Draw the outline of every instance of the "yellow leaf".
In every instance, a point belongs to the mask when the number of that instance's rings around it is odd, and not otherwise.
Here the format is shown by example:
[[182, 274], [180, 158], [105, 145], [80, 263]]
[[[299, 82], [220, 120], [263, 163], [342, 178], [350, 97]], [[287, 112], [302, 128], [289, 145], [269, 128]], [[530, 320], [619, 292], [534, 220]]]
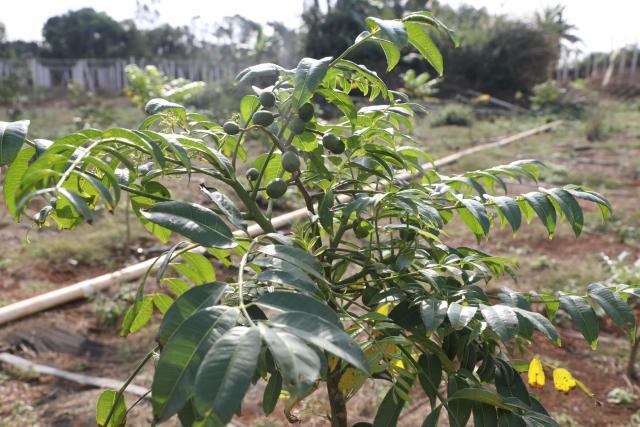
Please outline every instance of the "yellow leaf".
[[367, 379], [367, 375], [359, 369], [351, 368], [347, 368], [342, 375], [338, 383], [338, 387], [342, 395], [347, 399], [351, 398], [362, 386]]
[[545, 375], [543, 367], [541, 361], [535, 356], [531, 361], [529, 365], [528, 374], [528, 382], [531, 387], [536, 388], [543, 388], [545, 384]]
[[554, 385], [557, 390], [561, 392], [568, 392], [575, 388], [577, 384], [576, 381], [572, 375], [567, 369], [563, 368], [556, 368], [553, 372], [553, 377]]
[[389, 313], [393, 307], [392, 303], [387, 303], [380, 305], [376, 310], [376, 312], [385, 316], [388, 316]]

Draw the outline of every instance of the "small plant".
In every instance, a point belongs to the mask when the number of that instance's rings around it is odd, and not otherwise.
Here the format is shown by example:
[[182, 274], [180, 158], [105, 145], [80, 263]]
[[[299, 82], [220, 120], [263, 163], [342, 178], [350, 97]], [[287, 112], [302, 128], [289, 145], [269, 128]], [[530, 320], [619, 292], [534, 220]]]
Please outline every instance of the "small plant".
[[623, 388], [614, 388], [607, 393], [607, 402], [616, 405], [629, 405], [633, 403], [637, 399], [637, 395]]
[[436, 85], [440, 82], [436, 79], [432, 79], [431, 75], [425, 71], [417, 76], [415, 70], [410, 69], [401, 75], [403, 83], [401, 91], [408, 95], [411, 99], [420, 99], [424, 101], [433, 101], [436, 99], [433, 98], [438, 91]]
[[608, 138], [610, 130], [606, 111], [603, 107], [596, 105], [591, 108], [585, 120], [585, 135], [587, 140], [593, 142], [600, 141], [604, 141]]
[[198, 95], [204, 90], [206, 86], [204, 82], [196, 82], [181, 78], [172, 79], [163, 74], [156, 66], [150, 65], [141, 68], [134, 64], [130, 64], [125, 67], [125, 72], [128, 81], [128, 85], [125, 92], [134, 104], [142, 107], [150, 100], [154, 98], [163, 98], [172, 102], [183, 103], [192, 99]]
[[[580, 201], [595, 204], [606, 218], [610, 212], [608, 200], [587, 188], [573, 185], [506, 196], [509, 180], [538, 180], [540, 163], [531, 159], [448, 177], [429, 168], [431, 159], [406, 136], [418, 106], [401, 93], [389, 89], [377, 74], [348, 58], [352, 51], [368, 43], [382, 47], [390, 71], [398, 63], [401, 50], [411, 45], [441, 74], [442, 58], [428, 34], [433, 28], [456, 40], [455, 34], [429, 12], [418, 12], [393, 21], [367, 17], [368, 29], [337, 57], [303, 58], [293, 70], [269, 62], [240, 71], [235, 84], [253, 91], [242, 98], [239, 109], [221, 125], [172, 101], [154, 98], [144, 105], [149, 115], [137, 129], [84, 130], [51, 142], [27, 139], [28, 121], [0, 123], [0, 165], [9, 165], [4, 184], [5, 206], [16, 219], [28, 214], [38, 225], [56, 224], [61, 230], [95, 222], [100, 209], [112, 211], [126, 199], [143, 226], [164, 243], [177, 234], [174, 245], [154, 264], [158, 269], [152, 284], [151, 267], [137, 288], [134, 302], [124, 316], [120, 332], [125, 336], [143, 329], [156, 310], [162, 314], [156, 344], [128, 379], [133, 379], [148, 360], [156, 360], [151, 393], [154, 424], [177, 417], [184, 426], [220, 426], [232, 421], [252, 383], [266, 382], [262, 409], [269, 415], [285, 394], [284, 416], [291, 422], [301, 421], [296, 408], [317, 390], [325, 390], [330, 409], [325, 415], [333, 427], [349, 427], [347, 401], [357, 395], [368, 378], [386, 389], [372, 426], [395, 426], [413, 388], [422, 388], [431, 409], [423, 425], [435, 425], [445, 410], [452, 426], [464, 427], [472, 415], [487, 425], [557, 425], [534, 395], [528, 391], [519, 373], [528, 363], [527, 344], [534, 342], [534, 329], [559, 346], [561, 338], [551, 322], [561, 307], [593, 348], [597, 347], [598, 321], [592, 305], [598, 305], [626, 330], [635, 330], [635, 319], [621, 298], [634, 288], [591, 285], [586, 293], [548, 295], [501, 290], [498, 303], [484, 292], [483, 283], [513, 273], [514, 263], [472, 247], [452, 245], [445, 230], [456, 216], [480, 242], [501, 224], [515, 232], [537, 216], [551, 237], [563, 219], [578, 237], [585, 224]], [[127, 421], [123, 389], [103, 392], [95, 415], [100, 426], [120, 426]], [[176, 199], [162, 181], [166, 176], [203, 179], [200, 191], [213, 202], [212, 208]], [[290, 197], [304, 205], [306, 216], [289, 232], [278, 232], [272, 217], [274, 199]], [[316, 117], [315, 99], [333, 103], [343, 114], [333, 123]], [[565, 368], [553, 366], [555, 387], [567, 393], [579, 383]], [[237, 276], [220, 281], [210, 257], [225, 266], [237, 265]], [[357, 109], [350, 95], [355, 88], [369, 97], [371, 104]], [[248, 135], [260, 140], [259, 154], [245, 151]], [[247, 175], [238, 172], [241, 161], [251, 168]], [[265, 207], [258, 202], [259, 195], [269, 202]]]
[[471, 127], [474, 121], [473, 110], [469, 107], [460, 104], [449, 104], [436, 111], [430, 125], [433, 127], [448, 126], [452, 126]]

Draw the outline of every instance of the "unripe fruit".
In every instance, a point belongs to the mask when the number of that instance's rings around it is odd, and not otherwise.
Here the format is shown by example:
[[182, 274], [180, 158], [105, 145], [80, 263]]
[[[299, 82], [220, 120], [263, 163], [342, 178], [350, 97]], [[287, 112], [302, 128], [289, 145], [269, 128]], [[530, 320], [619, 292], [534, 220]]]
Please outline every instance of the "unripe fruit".
[[290, 128], [291, 132], [295, 135], [298, 135], [304, 132], [306, 128], [306, 122], [299, 117], [294, 117], [291, 122], [290, 124]]
[[265, 127], [269, 126], [274, 122], [274, 118], [273, 114], [269, 111], [265, 110], [259, 110], [254, 114], [253, 119], [254, 123]]
[[286, 193], [287, 189], [287, 182], [280, 178], [276, 178], [268, 184], [266, 188], [266, 192], [269, 197], [273, 199], [277, 199], [281, 197]]
[[238, 124], [236, 122], [232, 121], [228, 121], [223, 124], [223, 129], [226, 134], [231, 135], [235, 135], [239, 133], [240, 132], [240, 128]]
[[313, 104], [309, 103], [304, 103], [298, 110], [298, 114], [301, 119], [306, 122], [310, 121], [313, 117], [314, 113], [314, 108]]
[[340, 154], [344, 152], [345, 148], [344, 144], [336, 135], [331, 133], [328, 133], [323, 136], [322, 142], [324, 147], [330, 151], [335, 154]]
[[299, 170], [300, 166], [300, 160], [298, 156], [294, 152], [290, 151], [286, 151], [281, 158], [281, 163], [282, 167], [285, 171], [293, 173]]
[[260, 173], [259, 172], [256, 168], [251, 168], [247, 170], [245, 175], [248, 180], [254, 182], [252, 181], [256, 181], [259, 177]]
[[270, 108], [274, 106], [276, 101], [276, 98], [273, 92], [267, 91], [260, 93], [259, 98], [260, 103], [263, 107], [268, 108]]
[[353, 227], [354, 235], [359, 239], [367, 237], [370, 233], [371, 229], [370, 225], [365, 221], [361, 220], [358, 220], [353, 223]]

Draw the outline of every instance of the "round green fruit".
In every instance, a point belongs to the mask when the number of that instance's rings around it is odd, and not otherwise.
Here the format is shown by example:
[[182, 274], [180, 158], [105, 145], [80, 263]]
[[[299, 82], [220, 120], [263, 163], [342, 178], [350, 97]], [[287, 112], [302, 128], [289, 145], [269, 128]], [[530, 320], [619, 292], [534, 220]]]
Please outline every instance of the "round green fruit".
[[298, 110], [298, 114], [301, 119], [306, 122], [310, 121], [313, 117], [314, 113], [314, 108], [313, 104], [309, 103], [304, 103]]
[[254, 114], [253, 119], [254, 123], [258, 125], [266, 127], [271, 125], [274, 121], [274, 117], [273, 115], [270, 111], [264, 110], [259, 110]]
[[298, 171], [301, 163], [299, 158], [293, 151], [287, 151], [282, 155], [281, 160], [282, 168], [286, 171], [292, 173]]
[[236, 122], [232, 121], [228, 121], [223, 124], [223, 129], [226, 134], [231, 135], [235, 135], [239, 133], [240, 132], [240, 128], [238, 124]]
[[270, 108], [274, 106], [276, 101], [276, 98], [273, 92], [267, 91], [263, 91], [265, 92], [260, 93], [259, 98], [260, 103], [263, 107], [268, 108]]
[[331, 152], [335, 154], [342, 154], [345, 150], [345, 145], [336, 135], [331, 133], [328, 133], [323, 136], [322, 143], [323, 141], [323, 146]]
[[266, 188], [266, 192], [269, 197], [273, 199], [277, 199], [281, 197], [286, 193], [287, 189], [287, 182], [280, 178], [276, 178], [268, 184]]
[[360, 239], [368, 237], [370, 233], [371, 229], [370, 224], [363, 220], [358, 220], [353, 223], [353, 227], [354, 235], [358, 238]]
[[306, 128], [306, 122], [299, 117], [294, 117], [291, 122], [290, 124], [290, 128], [291, 132], [295, 135], [298, 135], [304, 132]]
[[245, 175], [248, 180], [252, 182], [257, 180], [258, 179], [260, 175], [259, 171], [255, 168], [251, 168], [247, 170]]

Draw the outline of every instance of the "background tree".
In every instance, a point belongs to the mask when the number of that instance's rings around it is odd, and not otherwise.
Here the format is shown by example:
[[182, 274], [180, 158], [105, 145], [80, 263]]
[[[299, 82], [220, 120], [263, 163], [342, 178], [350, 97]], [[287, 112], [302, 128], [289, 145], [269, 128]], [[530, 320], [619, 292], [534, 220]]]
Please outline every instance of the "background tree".
[[123, 26], [105, 13], [97, 12], [91, 8], [84, 8], [76, 11], [71, 11], [60, 16], [56, 16], [48, 19], [43, 28], [43, 35], [46, 48], [45, 52], [47, 56], [59, 58], [84, 58], [91, 57], [95, 58], [126, 57], [129, 52], [127, 32]]

